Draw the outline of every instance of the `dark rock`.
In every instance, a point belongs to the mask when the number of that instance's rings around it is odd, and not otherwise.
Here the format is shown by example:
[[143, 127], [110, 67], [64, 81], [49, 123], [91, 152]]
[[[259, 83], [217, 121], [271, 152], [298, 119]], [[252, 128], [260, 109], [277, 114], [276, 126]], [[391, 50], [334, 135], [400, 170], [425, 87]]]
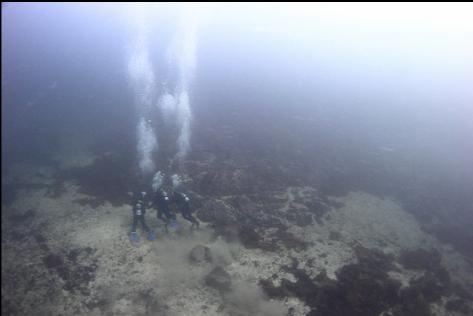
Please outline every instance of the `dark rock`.
[[422, 295], [424, 299], [428, 302], [434, 302], [440, 299], [442, 295], [446, 293], [447, 289], [446, 285], [443, 284], [436, 276], [429, 272], [419, 278], [415, 279], [410, 282], [410, 287], [411, 291], [416, 293], [416, 295]]
[[146, 311], [143, 315], [149, 316], [156, 315], [168, 315], [167, 311], [170, 307], [158, 296], [156, 294], [152, 289], [146, 289], [148, 290], [143, 290], [138, 293], [138, 296], [133, 299], [133, 304], [137, 306], [145, 306]]
[[400, 261], [407, 269], [425, 270], [425, 274], [421, 277], [411, 281], [410, 286], [410, 290], [422, 296], [424, 300], [430, 303], [439, 300], [442, 296], [447, 294], [450, 289], [451, 282], [450, 281], [450, 276], [448, 272], [441, 264], [441, 255], [434, 249], [431, 250], [417, 249], [418, 250], [406, 251], [401, 252]]
[[93, 198], [88, 197], [84, 198], [76, 199], [74, 201], [82, 206], [86, 206], [88, 205], [92, 207], [92, 208], [96, 208], [102, 205], [104, 201], [102, 199], [98, 198]]
[[28, 236], [24, 230], [21, 231], [16, 229], [12, 229], [10, 230], [9, 230], [7, 235], [10, 240], [15, 241], [24, 241], [28, 239]]
[[354, 187], [350, 180], [346, 175], [332, 171], [328, 177], [328, 175], [322, 179], [319, 189], [324, 195], [335, 196], [343, 196], [349, 193], [352, 188]]
[[213, 223], [220, 226], [229, 224], [236, 221], [235, 215], [237, 212], [233, 208], [227, 205], [223, 201], [209, 200], [197, 211], [197, 215], [198, 219], [202, 221], [207, 222]]
[[101, 204], [108, 200], [113, 206], [118, 206], [129, 203], [129, 199], [127, 192], [131, 190], [130, 176], [125, 171], [129, 170], [134, 158], [124, 150], [122, 154], [112, 155], [103, 155], [95, 159], [94, 164], [83, 167], [75, 167], [60, 171], [56, 175], [56, 180], [61, 183], [67, 180], [75, 180], [79, 185], [79, 191], [84, 194], [93, 197], [93, 200], [83, 201], [77, 201], [81, 203], [91, 203], [95, 205]]
[[80, 249], [73, 249], [71, 250], [70, 250], [67, 256], [70, 261], [74, 263], [76, 263], [78, 257], [80, 253]]
[[221, 267], [217, 265], [205, 278], [205, 284], [208, 286], [224, 292], [230, 290], [231, 286], [231, 278], [229, 274]]
[[81, 249], [88, 255], [90, 255], [94, 253], [95, 251], [96, 253], [96, 249], [90, 247], [86, 247]]
[[311, 214], [306, 212], [306, 211], [298, 209], [294, 209], [289, 211], [288, 211], [285, 216], [288, 221], [297, 225], [301, 227], [305, 227], [313, 223], [313, 219]]
[[321, 272], [315, 279], [311, 279], [305, 271], [299, 268], [296, 259], [291, 266], [284, 267], [284, 270], [293, 274], [297, 281], [293, 282], [283, 279], [279, 287], [275, 287], [271, 280], [261, 280], [260, 285], [269, 297], [280, 298], [287, 296], [296, 296], [312, 308], [308, 315], [326, 316], [347, 315], [361, 316], [368, 315], [376, 316], [390, 308], [396, 307], [400, 310], [409, 310], [407, 308], [400, 306], [401, 300], [399, 296], [400, 283], [389, 278], [388, 272], [392, 267], [392, 257], [386, 255], [380, 251], [359, 247], [357, 251], [358, 264], [351, 264], [343, 267], [337, 271], [337, 280], [333, 280], [327, 277], [326, 273]]
[[246, 247], [250, 249], [254, 249], [258, 248], [267, 251], [277, 251], [278, 247], [275, 242], [269, 240], [265, 240], [263, 236], [259, 233], [255, 227], [248, 225], [243, 226], [239, 227], [238, 236], [242, 244]]
[[390, 279], [385, 271], [376, 271], [365, 265], [358, 264], [358, 265], [353, 264], [344, 267], [336, 273], [339, 281], [339, 289], [345, 301], [351, 309], [359, 311], [358, 315], [378, 315], [384, 310], [398, 302], [398, 298], [397, 293], [401, 284], [397, 281]]
[[469, 307], [465, 300], [461, 299], [452, 299], [447, 302], [445, 306], [447, 310], [460, 313], [467, 315], [473, 314], [473, 310]]
[[277, 231], [271, 236], [274, 238], [279, 241], [288, 249], [294, 249], [298, 251], [302, 251], [307, 250], [310, 244], [309, 243], [299, 239], [291, 233], [287, 231], [287, 229], [283, 227], [278, 227]]
[[333, 200], [328, 200], [327, 198], [326, 202], [328, 205], [336, 209], [338, 209], [344, 207], [345, 205], [344, 203], [335, 201]]
[[321, 226], [325, 225], [324, 224], [323, 220], [321, 218], [317, 217], [315, 219], [317, 223]]
[[73, 249], [68, 252], [67, 257], [71, 262], [75, 264], [85, 260], [95, 251], [93, 248], [89, 247], [84, 247], [86, 248], [79, 248]]
[[288, 309], [287, 316], [294, 316], [295, 314], [295, 309], [292, 307], [291, 307]]
[[248, 196], [244, 195], [237, 195], [237, 196], [229, 200], [232, 206], [232, 207], [236, 208], [240, 213], [249, 214], [256, 214], [259, 208], [257, 204], [251, 200]]
[[32, 209], [30, 209], [23, 213], [16, 213], [9, 216], [8, 217], [9, 220], [15, 224], [19, 224], [22, 223], [31, 218], [34, 218], [36, 214], [36, 211]]
[[65, 282], [64, 289], [73, 292], [78, 291], [84, 295], [90, 295], [90, 290], [88, 289], [88, 285], [95, 277], [95, 272], [97, 268], [97, 264], [92, 264], [88, 266], [84, 265], [69, 267], [68, 269], [64, 268], [62, 273], [57, 273], [62, 277]]
[[34, 238], [38, 244], [40, 249], [47, 252], [50, 252], [50, 250], [47, 243], [46, 238], [41, 234], [39, 233], [34, 235]]
[[1, 315], [19, 315], [18, 310], [18, 309], [14, 304], [12, 300], [7, 299], [6, 300], [2, 294], [1, 305]]
[[267, 279], [260, 279], [259, 284], [263, 290], [268, 296], [270, 298], [275, 299], [279, 299], [287, 297], [291, 295], [291, 293], [285, 289], [286, 288], [282, 286], [276, 287], [271, 280]]
[[439, 268], [435, 270], [432, 272], [441, 284], [445, 286], [446, 287], [448, 287], [450, 284], [451, 283], [450, 276], [449, 272], [443, 267], [439, 267]]
[[226, 242], [239, 242], [240, 238], [239, 237], [239, 224], [237, 223], [231, 223], [233, 224], [223, 225], [225, 226], [213, 225], [213, 227], [215, 236], [222, 236]]
[[466, 300], [473, 301], [473, 295], [470, 290], [465, 289], [462, 285], [457, 282], [451, 282], [450, 287], [451, 292], [458, 296], [460, 298]]
[[329, 235], [329, 239], [331, 240], [338, 241], [340, 240], [342, 236], [341, 233], [334, 231], [330, 231]]
[[64, 261], [62, 257], [56, 254], [50, 254], [44, 258], [43, 257], [43, 261], [46, 267], [49, 269], [57, 268], [63, 265], [64, 265]]
[[295, 283], [290, 282], [286, 279], [283, 279], [280, 286], [284, 288], [288, 291], [294, 293], [294, 295], [302, 299], [307, 302], [311, 302], [315, 297], [316, 299], [319, 289], [318, 284], [312, 280], [310, 278], [303, 270], [296, 270], [295, 273], [297, 280]]
[[85, 263], [88, 256], [94, 250], [88, 247], [86, 248], [80, 248], [69, 251], [65, 257], [69, 260], [64, 261], [64, 256], [57, 254], [50, 254], [43, 259], [45, 266], [49, 269], [55, 271], [60, 278], [64, 281], [63, 289], [74, 293], [74, 292], [78, 291], [86, 296], [90, 294], [90, 290], [88, 289], [88, 285], [95, 277], [95, 272], [97, 268], [96, 259], [91, 259], [92, 263]]
[[400, 295], [401, 303], [393, 308], [393, 316], [431, 316], [431, 313], [429, 305], [421, 294], [415, 290], [410, 287], [402, 290]]
[[10, 206], [14, 201], [16, 198], [18, 190], [19, 189], [17, 184], [13, 183], [5, 184], [2, 183], [1, 190], [1, 197], [2, 205]]
[[[469, 227], [463, 227], [457, 223], [447, 225], [443, 222], [435, 225], [426, 231], [434, 235], [442, 242], [447, 243], [451, 245], [458, 251], [469, 258], [473, 260], [473, 233]], [[468, 224], [468, 219], [464, 221]], [[469, 226], [463, 223], [461, 224]], [[471, 219], [470, 224], [471, 226]]]
[[317, 200], [313, 200], [309, 202], [304, 203], [310, 212], [316, 216], [316, 218], [321, 219], [325, 214], [329, 212], [330, 209], [327, 204], [321, 201]]
[[189, 255], [189, 259], [192, 263], [199, 264], [209, 262], [213, 261], [212, 260], [210, 250], [208, 247], [201, 245], [196, 245], [191, 251]]
[[85, 301], [84, 304], [89, 310], [93, 310], [95, 308], [99, 308], [100, 310], [100, 311], [104, 312], [110, 303], [107, 299], [103, 298], [98, 298], [96, 297], [88, 301]]
[[205, 174], [197, 176], [195, 180], [200, 192], [205, 195], [228, 195], [237, 193], [241, 194], [252, 191], [251, 188], [255, 186], [254, 176], [246, 170], [242, 169], [238, 169], [229, 164], [223, 164], [216, 166], [212, 169], [206, 171]]
[[66, 193], [66, 189], [63, 182], [61, 181], [55, 181], [48, 189], [46, 195], [47, 193], [47, 196], [55, 199], [58, 198], [65, 193]]
[[41, 234], [37, 233], [39, 234], [35, 234], [34, 237], [37, 242], [41, 244], [41, 243], [45, 243], [46, 241], [45, 237]]
[[369, 269], [383, 273], [394, 269], [394, 263], [393, 265], [394, 258], [392, 255], [388, 255], [377, 249], [371, 249], [360, 246], [355, 246], [355, 252], [359, 263]]
[[248, 226], [243, 226], [239, 228], [239, 237], [241, 241], [245, 247], [253, 249], [254, 248], [259, 248], [259, 246], [260, 242], [264, 239], [255, 229], [255, 228]]
[[423, 270], [432, 271], [436, 269], [440, 266], [441, 257], [438, 251], [434, 249], [429, 250], [421, 249], [415, 250], [405, 250], [401, 252], [400, 258], [400, 262], [406, 269]]

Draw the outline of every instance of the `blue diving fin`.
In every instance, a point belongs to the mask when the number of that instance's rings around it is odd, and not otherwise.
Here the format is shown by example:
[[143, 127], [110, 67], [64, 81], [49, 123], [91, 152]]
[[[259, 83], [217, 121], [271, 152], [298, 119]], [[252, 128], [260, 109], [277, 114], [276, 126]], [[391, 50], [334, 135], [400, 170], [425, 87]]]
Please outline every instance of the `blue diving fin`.
[[171, 220], [169, 224], [169, 228], [171, 232], [176, 232], [178, 230], [179, 226], [176, 220]]
[[147, 239], [150, 241], [154, 241], [156, 238], [156, 234], [152, 231], [150, 230], [147, 234]]
[[140, 239], [138, 234], [135, 232], [131, 232], [130, 236], [130, 240], [131, 242], [134, 246], [138, 246], [139, 244]]

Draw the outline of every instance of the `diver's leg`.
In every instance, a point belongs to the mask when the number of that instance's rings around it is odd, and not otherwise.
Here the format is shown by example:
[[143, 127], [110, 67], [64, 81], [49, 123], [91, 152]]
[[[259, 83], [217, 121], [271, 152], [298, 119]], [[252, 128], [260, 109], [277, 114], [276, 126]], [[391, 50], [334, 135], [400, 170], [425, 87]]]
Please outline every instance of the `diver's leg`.
[[138, 216], [134, 215], [133, 218], [132, 231], [129, 238], [130, 238], [131, 243], [135, 246], [138, 246], [139, 244], [139, 236], [136, 232], [137, 224], [138, 220]]
[[187, 211], [182, 211], [181, 213], [183, 218], [192, 223], [193, 222], [191, 218], [190, 217], [190, 213], [186, 212]]
[[166, 209], [165, 215], [168, 221], [174, 220], [175, 221], [176, 221], [176, 217], [173, 211], [169, 209], [167, 211]]
[[137, 216], [133, 216], [132, 232], [136, 232], [137, 225], [138, 219], [138, 217]]
[[164, 218], [163, 214], [164, 215], [162, 210], [158, 210], [157, 214], [157, 218], [165, 222], [168, 221]]
[[140, 223], [141, 222], [143, 229], [147, 232], [151, 231], [150, 230], [148, 226], [146, 225], [145, 221], [144, 216], [140, 216], [139, 219]]
[[177, 229], [177, 222], [175, 213], [172, 210], [168, 209], [166, 211], [165, 209], [165, 214], [167, 221], [167, 225], [171, 225], [172, 231], [178, 230]]
[[193, 226], [194, 226], [198, 229], [200, 226], [200, 224], [198, 220], [190, 213], [189, 212], [189, 217], [191, 220], [193, 224]]
[[159, 210], [157, 213], [157, 215], [158, 219], [162, 220], [165, 224], [165, 232], [168, 233], [168, 225], [169, 221], [168, 219], [164, 217], [164, 214], [162, 210]]
[[140, 216], [140, 221], [144, 230], [147, 232], [147, 239], [151, 241], [155, 240], [156, 239], [156, 235], [155, 234], [147, 225], [145, 221], [145, 217], [144, 216]]
[[199, 228], [199, 223], [192, 215], [189, 211], [182, 211], [181, 213], [183, 217], [187, 220], [192, 223], [192, 228], [196, 227]]

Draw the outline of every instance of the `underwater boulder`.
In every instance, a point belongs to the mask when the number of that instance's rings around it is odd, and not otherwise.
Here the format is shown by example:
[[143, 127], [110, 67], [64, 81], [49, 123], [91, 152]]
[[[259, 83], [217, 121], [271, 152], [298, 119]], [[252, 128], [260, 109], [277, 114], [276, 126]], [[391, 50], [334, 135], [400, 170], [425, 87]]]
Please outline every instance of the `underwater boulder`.
[[231, 223], [235, 221], [235, 216], [232, 214], [235, 214], [233, 208], [225, 204], [224, 202], [216, 200], [209, 200], [198, 210], [197, 215], [198, 219], [205, 222], [208, 222], [220, 225], [223, 225]]
[[419, 270], [423, 270], [432, 271], [438, 269], [441, 265], [441, 255], [437, 250], [433, 249], [429, 250], [423, 249], [418, 249], [414, 250], [403, 250], [400, 256], [400, 261], [403, 266], [408, 269]]
[[189, 258], [190, 262], [196, 264], [200, 264], [213, 261], [212, 260], [210, 250], [208, 247], [201, 245], [197, 245], [190, 251]]
[[229, 274], [221, 267], [217, 265], [205, 278], [205, 284], [208, 286], [223, 292], [229, 291], [231, 287], [231, 278]]

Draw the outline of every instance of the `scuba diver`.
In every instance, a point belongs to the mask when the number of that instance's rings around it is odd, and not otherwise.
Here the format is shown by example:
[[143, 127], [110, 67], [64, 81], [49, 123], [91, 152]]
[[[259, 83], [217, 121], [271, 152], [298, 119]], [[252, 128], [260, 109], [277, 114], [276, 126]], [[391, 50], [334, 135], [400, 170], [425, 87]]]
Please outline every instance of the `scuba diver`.
[[173, 197], [175, 202], [178, 209], [181, 213], [183, 218], [187, 220], [192, 223], [191, 228], [196, 228], [198, 229], [200, 225], [199, 221], [192, 215], [192, 212], [190, 206], [190, 200], [188, 196], [184, 193], [176, 191], [174, 191]]
[[172, 175], [173, 195], [173, 200], [175, 203], [177, 208], [181, 213], [183, 218], [187, 220], [192, 223], [191, 229], [197, 228], [198, 229], [200, 225], [199, 221], [192, 215], [192, 211], [190, 205], [190, 200], [188, 196], [182, 191], [181, 185], [181, 181], [178, 175]]
[[141, 222], [142, 227], [147, 233], [147, 239], [151, 241], [156, 239], [155, 233], [146, 225], [145, 220], [145, 215], [147, 203], [147, 196], [146, 192], [142, 191], [143, 192], [135, 193], [132, 202], [133, 219], [132, 230], [130, 236], [130, 240], [134, 246], [138, 246], [140, 238], [136, 231], [138, 221]]
[[165, 231], [168, 232], [168, 227], [169, 225], [173, 231], [177, 228], [177, 224], [175, 215], [171, 209], [169, 203], [170, 205], [170, 199], [168, 193], [164, 189], [160, 188], [156, 193], [154, 199], [153, 204], [157, 209], [157, 218], [161, 220], [165, 223]]
[[172, 211], [170, 207], [170, 198], [167, 192], [163, 189], [161, 185], [153, 187], [156, 188], [156, 191], [152, 205], [152, 206], [156, 207], [157, 211], [157, 218], [161, 220], [165, 223], [165, 231], [168, 232], [168, 226], [169, 224], [174, 231], [177, 227], [177, 224], [175, 215]]

